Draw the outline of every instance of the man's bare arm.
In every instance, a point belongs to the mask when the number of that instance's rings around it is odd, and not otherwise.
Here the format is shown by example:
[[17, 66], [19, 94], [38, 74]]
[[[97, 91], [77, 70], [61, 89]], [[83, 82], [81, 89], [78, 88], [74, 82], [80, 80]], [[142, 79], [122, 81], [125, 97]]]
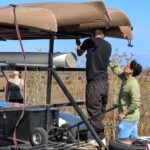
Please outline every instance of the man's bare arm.
[[86, 51], [84, 50], [82, 50], [80, 45], [81, 43], [79, 39], [76, 39], [77, 49], [77, 55], [80, 56]]

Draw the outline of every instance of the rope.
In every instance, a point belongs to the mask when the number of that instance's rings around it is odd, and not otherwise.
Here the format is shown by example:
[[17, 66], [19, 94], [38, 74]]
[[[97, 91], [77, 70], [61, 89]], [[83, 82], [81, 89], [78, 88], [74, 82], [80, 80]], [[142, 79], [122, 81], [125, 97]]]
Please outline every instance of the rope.
[[26, 103], [26, 79], [27, 65], [26, 57], [22, 42], [21, 35], [19, 30], [19, 26], [17, 22], [16, 11], [16, 6], [12, 5], [14, 6], [11, 5], [11, 6], [13, 9], [14, 19], [14, 23], [16, 30], [17, 35], [20, 45], [22, 52], [22, 53], [24, 60], [25, 64], [24, 75], [24, 80], [23, 95], [24, 98], [23, 99], [23, 104], [22, 111], [21, 115], [16, 124], [13, 135], [13, 141], [16, 148], [17, 150], [18, 148], [18, 144], [16, 138], [16, 129], [19, 124], [21, 119], [23, 118], [24, 114], [24, 110]]

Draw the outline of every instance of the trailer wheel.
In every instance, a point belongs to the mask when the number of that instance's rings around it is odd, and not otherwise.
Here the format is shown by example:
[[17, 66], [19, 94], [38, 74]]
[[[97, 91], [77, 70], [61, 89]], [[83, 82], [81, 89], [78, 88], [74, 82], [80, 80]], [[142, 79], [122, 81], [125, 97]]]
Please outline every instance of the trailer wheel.
[[120, 141], [114, 140], [110, 142], [109, 145], [109, 150], [145, 150], [145, 146], [143, 145], [131, 145], [118, 142]]
[[34, 146], [43, 145], [48, 143], [48, 135], [45, 129], [40, 127], [38, 127], [34, 129], [31, 134], [30, 139], [31, 145]]

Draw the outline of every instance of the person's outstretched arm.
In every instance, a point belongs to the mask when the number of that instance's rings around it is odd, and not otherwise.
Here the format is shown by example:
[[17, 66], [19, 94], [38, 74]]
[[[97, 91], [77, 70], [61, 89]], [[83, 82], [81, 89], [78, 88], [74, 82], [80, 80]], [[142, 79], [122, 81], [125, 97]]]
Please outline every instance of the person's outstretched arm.
[[109, 61], [109, 66], [113, 73], [119, 77], [121, 79], [123, 79], [124, 78], [123, 69], [117, 65], [112, 61]]

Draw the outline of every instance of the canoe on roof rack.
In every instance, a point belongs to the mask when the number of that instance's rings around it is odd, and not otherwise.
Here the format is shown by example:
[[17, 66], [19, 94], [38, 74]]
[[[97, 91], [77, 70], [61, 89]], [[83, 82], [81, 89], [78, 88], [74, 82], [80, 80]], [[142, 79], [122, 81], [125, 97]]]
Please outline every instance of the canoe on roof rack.
[[[104, 30], [105, 36], [109, 37], [126, 39], [131, 40], [132, 38], [132, 27], [130, 22], [127, 16], [121, 11], [116, 9], [106, 8], [103, 2], [99, 1], [99, 2], [75, 3], [41, 3], [27, 4], [15, 6], [16, 17], [20, 28], [22, 39], [50, 39], [50, 32], [55, 32], [58, 39], [72, 39], [77, 37], [86, 37], [90, 36], [94, 29], [99, 28]], [[0, 8], [0, 39], [4, 40], [11, 39], [17, 39], [17, 37], [14, 24], [13, 7], [10, 6], [5, 8]]]

